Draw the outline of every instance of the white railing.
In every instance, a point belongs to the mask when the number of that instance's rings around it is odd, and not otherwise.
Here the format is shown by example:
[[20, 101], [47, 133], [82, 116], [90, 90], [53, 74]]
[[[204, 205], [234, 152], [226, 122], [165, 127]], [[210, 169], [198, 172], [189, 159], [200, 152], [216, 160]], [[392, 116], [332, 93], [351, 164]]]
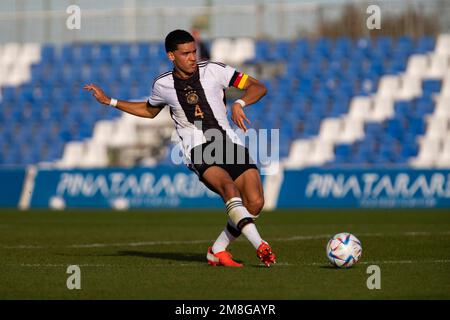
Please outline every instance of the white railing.
[[[341, 1], [301, 1], [273, 0], [259, 1], [247, 4], [227, 4], [218, 0], [209, 2], [210, 6], [198, 6], [199, 0], [194, 2], [197, 6], [190, 6], [188, 1], [178, 6], [154, 6], [152, 1], [137, 1], [133, 0], [115, 1], [99, 0], [94, 2], [86, 1], [77, 1], [81, 14], [80, 29], [67, 29], [66, 22], [71, 13], [65, 12], [70, 3], [62, 1], [40, 0], [18, 0], [0, 4], [0, 43], [11, 42], [42, 42], [61, 43], [77, 41], [137, 41], [162, 40], [169, 31], [178, 28], [190, 29], [193, 25], [204, 24], [204, 38], [211, 39], [222, 37], [241, 37], [287, 39], [308, 35], [314, 35], [319, 32], [321, 23], [336, 20], [341, 14], [347, 3], [354, 3], [363, 16], [369, 16], [366, 10], [369, 5], [375, 4], [380, 6], [382, 17], [409, 9], [413, 9], [419, 15], [423, 13], [434, 16], [440, 23], [441, 28], [445, 31], [450, 27], [450, 0], [406, 0], [372, 1], [368, 2], [351, 0]], [[420, 21], [410, 21], [412, 29]]]

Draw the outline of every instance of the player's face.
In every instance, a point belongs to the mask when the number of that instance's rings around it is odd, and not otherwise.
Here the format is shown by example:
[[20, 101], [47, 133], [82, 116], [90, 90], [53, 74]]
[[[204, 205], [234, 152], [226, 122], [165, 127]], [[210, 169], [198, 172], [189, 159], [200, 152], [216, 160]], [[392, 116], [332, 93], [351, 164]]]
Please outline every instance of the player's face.
[[195, 72], [197, 68], [197, 63], [196, 46], [195, 42], [186, 43], [178, 45], [177, 50], [173, 51], [174, 52], [169, 52], [169, 58], [174, 64], [176, 68], [184, 74], [189, 75]]

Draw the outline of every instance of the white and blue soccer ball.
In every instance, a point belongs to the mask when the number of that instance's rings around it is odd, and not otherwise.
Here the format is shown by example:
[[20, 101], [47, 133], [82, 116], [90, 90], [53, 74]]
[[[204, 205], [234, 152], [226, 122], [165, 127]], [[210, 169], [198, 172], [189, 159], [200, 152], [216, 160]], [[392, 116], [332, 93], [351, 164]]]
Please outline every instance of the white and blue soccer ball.
[[361, 256], [362, 252], [362, 248], [361, 243], [353, 234], [344, 232], [345, 233], [339, 233], [333, 236], [328, 242], [326, 249], [326, 253], [328, 258], [333, 265], [339, 268], [346, 268], [350, 267], [358, 262]]

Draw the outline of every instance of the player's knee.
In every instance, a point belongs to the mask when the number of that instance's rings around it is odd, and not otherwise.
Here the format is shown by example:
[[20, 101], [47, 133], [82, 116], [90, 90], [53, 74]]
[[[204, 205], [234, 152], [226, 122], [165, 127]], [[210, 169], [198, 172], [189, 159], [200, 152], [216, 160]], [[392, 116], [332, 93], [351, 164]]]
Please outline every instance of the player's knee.
[[226, 199], [228, 199], [234, 197], [239, 196], [239, 191], [236, 186], [233, 182], [226, 182], [221, 185], [222, 192], [222, 196]]
[[264, 198], [262, 197], [259, 197], [255, 198], [248, 202], [247, 209], [249, 212], [249, 213], [255, 216], [258, 216], [264, 206]]

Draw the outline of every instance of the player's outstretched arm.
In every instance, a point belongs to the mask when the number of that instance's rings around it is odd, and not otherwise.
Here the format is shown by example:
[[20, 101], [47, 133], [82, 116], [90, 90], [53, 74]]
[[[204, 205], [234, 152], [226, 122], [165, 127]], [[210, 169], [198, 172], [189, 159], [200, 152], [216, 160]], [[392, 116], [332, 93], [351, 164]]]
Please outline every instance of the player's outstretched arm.
[[[268, 92], [265, 86], [255, 78], [249, 76], [243, 88], [245, 92], [243, 96], [239, 100], [244, 103], [245, 106], [256, 103], [258, 101]], [[247, 129], [244, 120], [249, 124], [251, 123], [246, 116], [243, 109], [243, 105], [239, 103], [235, 102], [232, 106], [232, 119], [235, 124], [246, 133]]]
[[[121, 100], [117, 102], [116, 108], [120, 110], [136, 116], [148, 118], [154, 118], [163, 108], [151, 106], [148, 101], [138, 102], [133, 102]], [[92, 92], [92, 95], [96, 98], [99, 103], [106, 105], [110, 105], [112, 99], [106, 95], [102, 89], [98, 86], [94, 84], [89, 84], [84, 86], [84, 89]]]

